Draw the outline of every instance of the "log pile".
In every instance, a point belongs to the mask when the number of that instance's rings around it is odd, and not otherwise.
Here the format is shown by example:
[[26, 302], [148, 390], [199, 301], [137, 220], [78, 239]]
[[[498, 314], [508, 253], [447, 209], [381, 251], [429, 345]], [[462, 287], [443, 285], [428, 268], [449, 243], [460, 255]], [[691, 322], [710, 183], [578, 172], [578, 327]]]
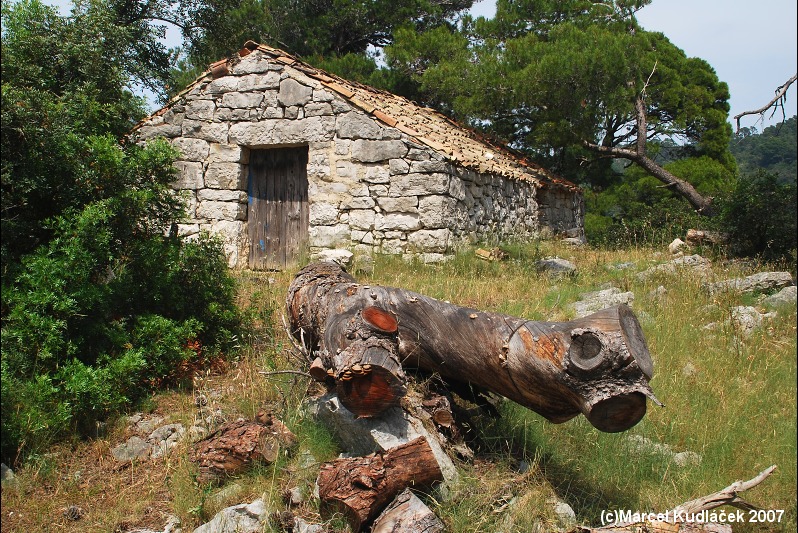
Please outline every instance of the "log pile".
[[[370, 435], [381, 433], [379, 426], [387, 420], [408, 438], [389, 447], [386, 439], [376, 442], [372, 453], [323, 464], [318, 479], [322, 516], [342, 513], [356, 532], [373, 525], [373, 531], [438, 531], [439, 520], [407, 488], [426, 490], [447, 477], [453, 469], [449, 458], [441, 459], [439, 435], [462, 441], [449, 397], [431, 393], [411, 409], [403, 402], [408, 392], [406, 371], [437, 375], [449, 390], [481, 390], [503, 395], [559, 424], [582, 413], [599, 431], [621, 432], [635, 425], [646, 413], [646, 397], [658, 403], [648, 383], [654, 369], [639, 323], [630, 309], [622, 305], [569, 322], [539, 322], [461, 307], [402, 289], [360, 284], [335, 263], [318, 262], [301, 269], [289, 287], [287, 299], [289, 330], [307, 360], [308, 374], [338, 397], [325, 399], [316, 409], [323, 416], [336, 416], [345, 440], [361, 430]], [[424, 432], [421, 417], [438, 431]]]

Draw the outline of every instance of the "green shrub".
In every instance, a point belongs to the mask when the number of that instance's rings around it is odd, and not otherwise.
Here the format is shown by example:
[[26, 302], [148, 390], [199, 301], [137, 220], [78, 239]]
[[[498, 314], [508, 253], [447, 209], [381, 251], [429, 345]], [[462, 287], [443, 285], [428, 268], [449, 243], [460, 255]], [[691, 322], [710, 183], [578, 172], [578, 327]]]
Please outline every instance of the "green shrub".
[[795, 182], [787, 183], [779, 183], [778, 175], [761, 170], [753, 174], [742, 176], [731, 193], [715, 200], [719, 213], [718, 227], [730, 235], [730, 252], [742, 256], [758, 256], [768, 260], [796, 259], [796, 218], [798, 209]]
[[139, 187], [124, 190], [111, 197], [88, 203], [80, 210], [72, 209], [48, 222], [53, 238], [22, 259], [13, 279], [3, 279], [2, 365], [3, 373], [2, 460], [17, 460], [75, 431], [86, 436], [94, 433], [95, 423], [126, 408], [156, 387], [178, 384], [212, 357], [230, 353], [243, 325], [242, 316], [235, 304], [235, 283], [228, 271], [221, 243], [204, 233], [194, 240], [183, 240], [165, 231], [180, 217], [180, 203], [166, 184], [171, 177], [170, 153], [162, 144], [125, 150], [100, 142], [96, 168], [105, 166], [108, 173], [138, 176]]

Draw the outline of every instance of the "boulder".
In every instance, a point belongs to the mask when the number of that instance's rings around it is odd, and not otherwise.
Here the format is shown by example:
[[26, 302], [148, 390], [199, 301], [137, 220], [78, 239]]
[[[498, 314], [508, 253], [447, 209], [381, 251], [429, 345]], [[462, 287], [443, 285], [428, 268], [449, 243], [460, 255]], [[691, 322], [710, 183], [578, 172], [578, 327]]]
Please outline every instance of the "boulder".
[[196, 528], [193, 533], [259, 533], [263, 530], [268, 519], [268, 510], [265, 503], [262, 499], [258, 499], [249, 504], [241, 504], [229, 507], [224, 509], [215, 515], [212, 520]]
[[577, 267], [571, 262], [565, 259], [557, 257], [548, 257], [536, 262], [536, 268], [540, 271], [557, 276], [568, 275], [572, 275], [576, 273]]
[[595, 312], [615, 305], [624, 304], [631, 305], [634, 300], [634, 293], [630, 292], [620, 292], [622, 291], [614, 286], [604, 290], [593, 292], [585, 293], [580, 296], [581, 300], [570, 305], [570, 308], [574, 310], [578, 317], [584, 317]]
[[707, 284], [703, 287], [711, 294], [726, 291], [733, 291], [745, 294], [755, 292], [767, 292], [794, 285], [790, 272], [761, 272], [742, 278], [736, 278]]

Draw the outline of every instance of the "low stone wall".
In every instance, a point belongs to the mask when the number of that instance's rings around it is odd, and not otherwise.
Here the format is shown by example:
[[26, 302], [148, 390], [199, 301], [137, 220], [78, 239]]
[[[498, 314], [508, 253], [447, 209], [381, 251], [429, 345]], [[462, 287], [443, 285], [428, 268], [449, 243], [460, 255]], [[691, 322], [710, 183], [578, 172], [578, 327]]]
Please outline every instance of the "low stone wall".
[[[187, 195], [189, 220], [179, 228], [183, 236], [205, 231], [223, 236], [230, 267], [247, 267], [247, 190], [249, 150], [308, 145], [309, 251], [338, 247], [395, 254], [423, 254], [431, 261], [465, 241], [495, 241], [533, 236], [540, 230], [536, 185], [452, 166], [441, 154], [367, 114], [297, 69], [266, 60], [258, 50], [240, 60], [229, 75], [213, 80], [208, 76], [162, 113], [140, 126], [134, 134], [143, 142], [156, 136], [167, 137], [182, 154], [176, 164], [180, 175], [173, 186]], [[576, 195], [564, 191], [558, 215], [548, 214], [549, 219], [568, 219], [568, 198]]]

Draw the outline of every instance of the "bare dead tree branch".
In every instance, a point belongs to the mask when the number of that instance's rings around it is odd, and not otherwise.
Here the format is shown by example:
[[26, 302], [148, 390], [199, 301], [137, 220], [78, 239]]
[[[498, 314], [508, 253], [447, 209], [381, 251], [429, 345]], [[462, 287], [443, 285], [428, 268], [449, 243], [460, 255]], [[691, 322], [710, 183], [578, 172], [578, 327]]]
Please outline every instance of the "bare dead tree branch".
[[787, 91], [792, 84], [798, 79], [798, 74], [795, 74], [781, 86], [777, 87], [775, 97], [768, 103], [764, 106], [758, 109], [749, 111], [745, 111], [734, 116], [737, 126], [736, 133], [739, 133], [741, 128], [740, 123], [740, 119], [744, 116], [757, 114], [762, 115], [769, 109], [773, 108], [775, 112], [778, 108], [782, 108], [782, 112], [784, 115], [784, 99], [785, 101]]

